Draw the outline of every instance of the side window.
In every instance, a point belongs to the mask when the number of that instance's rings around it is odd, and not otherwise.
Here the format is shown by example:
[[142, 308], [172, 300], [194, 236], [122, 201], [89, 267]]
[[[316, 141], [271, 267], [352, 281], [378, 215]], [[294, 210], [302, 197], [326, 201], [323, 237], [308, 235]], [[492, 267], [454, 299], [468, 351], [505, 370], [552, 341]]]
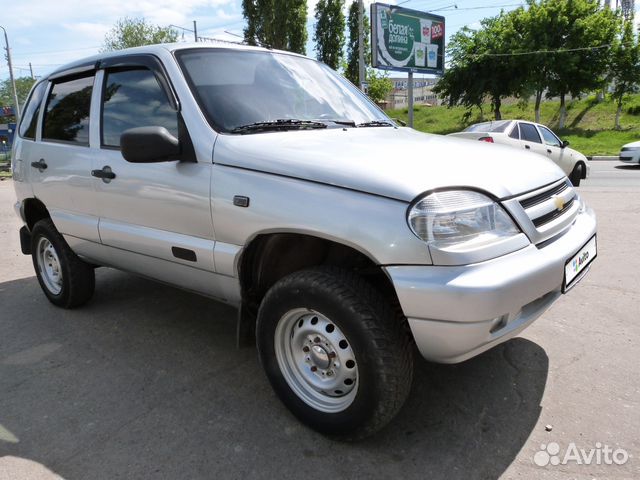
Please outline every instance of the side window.
[[510, 133], [509, 132], [509, 137], [515, 139], [520, 139], [520, 137], [519, 128], [517, 123], [515, 123]]
[[538, 132], [535, 126], [531, 124], [527, 123], [519, 123], [521, 139], [523, 140], [538, 143], [542, 143]]
[[112, 71], [107, 73], [103, 96], [102, 121], [102, 145], [110, 147], [120, 147], [120, 136], [127, 129], [146, 126], [158, 126], [165, 127], [173, 136], [178, 137], [178, 120], [177, 113], [171, 104], [164, 90], [159, 83], [153, 72], [147, 69], [133, 69], [129, 70]]
[[561, 145], [560, 141], [552, 131], [551, 131], [545, 127], [539, 126], [538, 128], [542, 134], [544, 141], [544, 143], [551, 146], [560, 147]]
[[47, 100], [44, 118], [43, 135], [43, 140], [62, 141], [87, 146], [89, 145], [89, 116], [92, 90], [94, 77], [90, 76], [54, 83]]
[[23, 116], [20, 124], [19, 135], [24, 138], [35, 140], [38, 116], [45, 91], [46, 90], [47, 82], [42, 82], [34, 88], [24, 109]]

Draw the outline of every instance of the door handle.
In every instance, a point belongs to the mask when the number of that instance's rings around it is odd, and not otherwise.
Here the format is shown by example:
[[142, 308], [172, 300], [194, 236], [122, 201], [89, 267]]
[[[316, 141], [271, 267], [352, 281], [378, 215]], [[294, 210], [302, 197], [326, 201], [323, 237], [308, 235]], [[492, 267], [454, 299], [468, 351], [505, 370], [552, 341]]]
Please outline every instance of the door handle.
[[47, 169], [48, 167], [44, 159], [41, 159], [37, 162], [31, 162], [31, 167], [35, 168], [39, 170], [39, 172], [41, 172]]
[[110, 166], [105, 166], [99, 170], [92, 170], [91, 173], [92, 176], [102, 179], [104, 183], [108, 183], [112, 180], [116, 178], [116, 174], [112, 171]]
[[547, 153], [551, 154], [552, 152], [552, 150], [551, 149], [547, 149]]
[[525, 149], [530, 149], [530, 146], [529, 145], [525, 145]]

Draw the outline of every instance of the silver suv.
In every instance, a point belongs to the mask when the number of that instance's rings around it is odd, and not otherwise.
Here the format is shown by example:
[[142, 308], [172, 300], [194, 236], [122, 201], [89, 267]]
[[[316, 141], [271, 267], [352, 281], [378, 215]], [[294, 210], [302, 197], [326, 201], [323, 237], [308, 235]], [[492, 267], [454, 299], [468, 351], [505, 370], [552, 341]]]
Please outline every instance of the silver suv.
[[517, 335], [584, 276], [596, 254], [596, 220], [560, 169], [549, 160], [505, 147], [431, 135], [398, 126], [351, 84], [320, 62], [286, 52], [232, 45], [177, 44], [145, 47], [99, 55], [62, 67], [37, 83], [30, 94], [14, 145], [12, 166], [17, 196], [16, 210], [25, 223], [20, 232], [22, 252], [31, 255], [39, 282], [49, 301], [63, 308], [78, 307], [92, 298], [96, 266], [116, 267], [238, 306], [238, 340], [241, 345], [255, 340], [261, 362], [277, 395], [300, 420], [318, 431], [338, 438], [363, 438], [381, 428], [399, 411], [410, 389], [415, 346], [428, 361], [459, 363]]

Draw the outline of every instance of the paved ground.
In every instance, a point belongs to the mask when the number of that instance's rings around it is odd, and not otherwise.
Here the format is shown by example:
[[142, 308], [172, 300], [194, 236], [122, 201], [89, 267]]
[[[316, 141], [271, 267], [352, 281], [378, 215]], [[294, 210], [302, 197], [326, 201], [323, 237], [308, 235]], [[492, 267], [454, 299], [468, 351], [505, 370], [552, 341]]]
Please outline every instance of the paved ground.
[[[14, 198], [10, 181], [0, 182], [0, 465], [0, 479], [45, 479], [184, 478], [493, 478], [640, 478], [640, 378], [638, 374], [640, 334], [639, 312], [640, 169], [624, 167], [617, 162], [592, 162], [592, 176], [579, 191], [599, 213], [599, 258], [588, 277], [520, 337], [463, 364], [447, 367], [419, 361], [411, 398], [397, 419], [376, 437], [358, 444], [334, 443], [301, 426], [276, 399], [261, 372], [253, 349], [234, 349], [234, 311], [208, 300], [112, 270], [98, 270], [96, 296], [88, 306], [76, 311], [57, 310], [46, 301], [33, 275], [30, 259], [18, 253], [17, 222], [9, 208]], [[566, 465], [537, 467], [532, 460], [542, 444], [559, 443], [562, 455], [572, 441], [580, 449], [624, 448], [632, 456], [625, 465]]]

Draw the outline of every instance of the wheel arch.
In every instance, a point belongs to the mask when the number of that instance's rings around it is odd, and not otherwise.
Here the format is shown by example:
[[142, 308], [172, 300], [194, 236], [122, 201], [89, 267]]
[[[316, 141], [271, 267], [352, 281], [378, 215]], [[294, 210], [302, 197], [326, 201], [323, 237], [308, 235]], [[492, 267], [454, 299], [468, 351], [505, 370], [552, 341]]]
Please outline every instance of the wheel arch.
[[21, 208], [22, 216], [30, 232], [32, 230], [35, 224], [40, 220], [47, 218], [52, 218], [44, 203], [40, 200], [34, 197], [23, 200]]
[[340, 241], [308, 233], [285, 231], [263, 232], [253, 237], [243, 250], [237, 263], [237, 268], [241, 291], [241, 303], [238, 324], [238, 344], [243, 345], [252, 344], [255, 339], [255, 322], [259, 306], [269, 288], [282, 278], [296, 271], [318, 266], [335, 266], [353, 271], [367, 280], [401, 313], [400, 304], [391, 280], [377, 261], [368, 254]]

